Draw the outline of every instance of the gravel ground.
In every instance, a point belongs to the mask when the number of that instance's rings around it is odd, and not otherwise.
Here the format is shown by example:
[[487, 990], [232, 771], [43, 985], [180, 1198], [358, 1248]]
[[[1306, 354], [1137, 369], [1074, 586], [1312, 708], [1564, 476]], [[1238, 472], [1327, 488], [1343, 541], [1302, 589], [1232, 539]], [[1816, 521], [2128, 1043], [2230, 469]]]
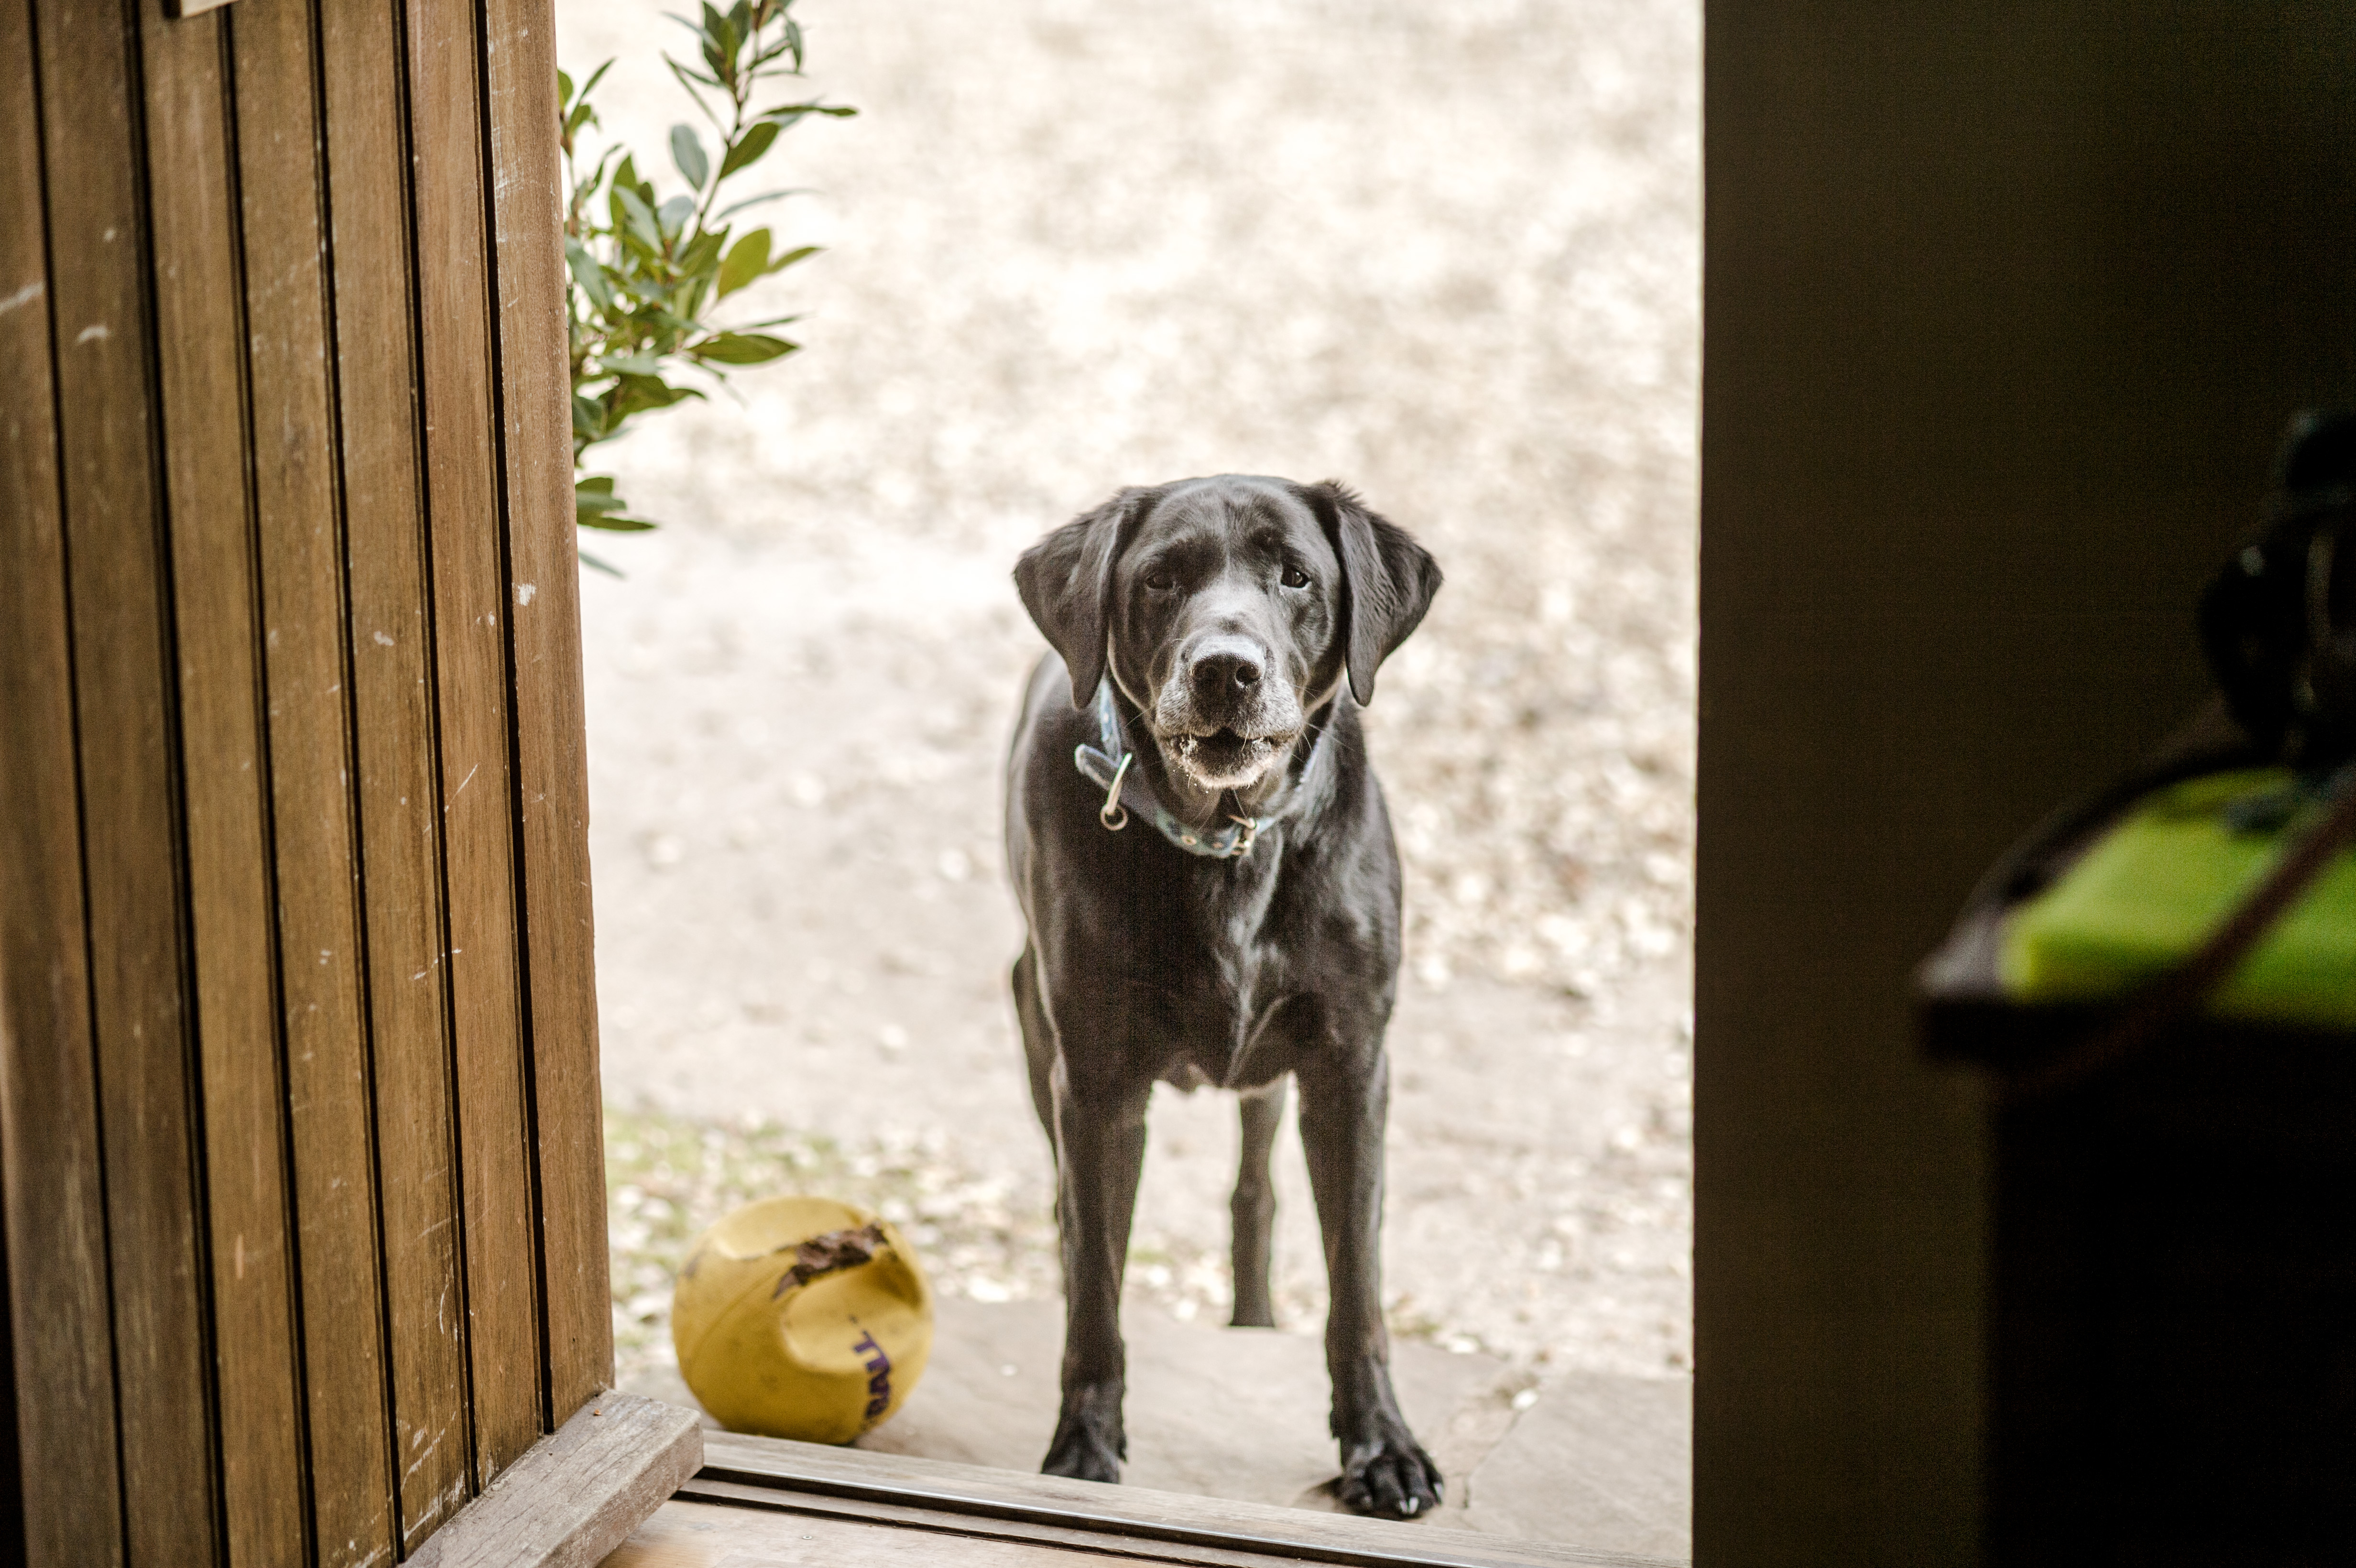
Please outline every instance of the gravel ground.
[[[1003, 974], [1021, 940], [997, 849], [999, 769], [1022, 674], [1040, 648], [1006, 578], [1022, 546], [1121, 485], [1228, 470], [1345, 479], [1436, 551], [1450, 582], [1366, 716], [1407, 860], [1409, 970], [1398, 1026], [1387, 1295], [1396, 1328], [1530, 1364], [1666, 1374], [1689, 1365], [1690, 1118], [1684, 1022], [1693, 837], [1699, 16], [1694, 0], [1482, 0], [1435, 7], [1367, 0], [982, 0], [948, 11], [891, 0], [802, 0], [817, 87], [862, 117], [803, 126], [770, 161], [804, 195], [771, 209], [784, 239], [830, 249], [746, 300], [748, 315], [800, 309], [807, 352], [618, 443], [605, 468], [663, 532], [593, 546], [630, 575], [585, 583], [599, 965], [612, 1126], [617, 1309], [626, 1366], [664, 1353], [665, 1269], [692, 1229], [744, 1198], [799, 1184], [905, 1209], [946, 1289], [986, 1300], [1054, 1291], [1045, 1153], [1024, 1094]], [[1157, 1101], [1132, 1287], [1183, 1315], [1223, 1311], [1232, 1105], [1170, 1095]], [[685, 110], [653, 49], [685, 36], [644, 0], [560, 0], [561, 53], [573, 72], [623, 56], [600, 95], [611, 130], [648, 150]], [[1323, 1299], [1297, 1147], [1280, 1169], [1280, 1313], [1313, 1332]]]

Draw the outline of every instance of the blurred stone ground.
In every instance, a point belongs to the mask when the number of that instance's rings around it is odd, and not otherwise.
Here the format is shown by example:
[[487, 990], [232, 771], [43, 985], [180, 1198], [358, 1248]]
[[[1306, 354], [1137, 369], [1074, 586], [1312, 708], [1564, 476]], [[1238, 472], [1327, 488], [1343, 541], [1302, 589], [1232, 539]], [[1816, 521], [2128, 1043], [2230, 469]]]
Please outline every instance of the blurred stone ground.
[[[1030, 1114], [1003, 984], [1020, 931], [999, 867], [999, 769], [1022, 675], [1039, 649], [1006, 575], [1023, 544], [1124, 484], [1229, 470], [1346, 479], [1435, 549], [1450, 581], [1428, 623], [1387, 669], [1367, 726], [1403, 838], [1411, 971], [1396, 1025], [1386, 1296], [1396, 1332], [1553, 1390], [1590, 1374], [1680, 1381], [1690, 1366], [1688, 996], [1694, 724], [1699, 14], [1689, 0], [1484, 0], [1432, 7], [1380, 0], [980, 0], [951, 10], [892, 0], [801, 0], [816, 89], [863, 113], [798, 128], [763, 168], [805, 194], [766, 209], [784, 240], [830, 248], [746, 299], [747, 315], [799, 309], [805, 353], [647, 423], [599, 464], [662, 532], [591, 543], [628, 578], [584, 574], [599, 966], [615, 1169], [617, 1320], [626, 1374], [659, 1376], [667, 1348], [667, 1251], [738, 1197], [809, 1182], [904, 1211], [950, 1297], [1017, 1310], [1055, 1294], [1046, 1150]], [[1132, 1296], [1178, 1324], [1224, 1321], [1232, 1102], [1159, 1097], [1131, 1271]], [[652, 0], [560, 0], [561, 52], [575, 74], [621, 56], [600, 97], [609, 128], [649, 155], [688, 111], [655, 51], [685, 37]], [[1295, 1336], [1317, 1332], [1323, 1286], [1296, 1142], [1280, 1162], [1279, 1315]]]

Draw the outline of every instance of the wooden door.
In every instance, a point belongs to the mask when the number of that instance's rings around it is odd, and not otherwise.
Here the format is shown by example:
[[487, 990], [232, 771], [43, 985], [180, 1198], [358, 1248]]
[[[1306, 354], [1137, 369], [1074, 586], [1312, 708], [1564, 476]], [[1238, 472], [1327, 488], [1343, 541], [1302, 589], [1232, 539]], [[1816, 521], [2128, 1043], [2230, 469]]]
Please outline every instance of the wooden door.
[[558, 184], [553, 24], [549, 0], [245, 0], [183, 19], [153, 0], [0, 0], [0, 1208], [5, 1270], [0, 1529], [35, 1564], [393, 1563], [611, 1379]]

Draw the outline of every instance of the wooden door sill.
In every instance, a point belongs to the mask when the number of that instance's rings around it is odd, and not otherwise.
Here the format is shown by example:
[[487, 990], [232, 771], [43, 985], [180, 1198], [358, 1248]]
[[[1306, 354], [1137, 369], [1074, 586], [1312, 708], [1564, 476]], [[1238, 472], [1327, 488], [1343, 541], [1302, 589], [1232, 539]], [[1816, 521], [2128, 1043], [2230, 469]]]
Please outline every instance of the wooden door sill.
[[407, 1559], [407, 1568], [588, 1568], [613, 1552], [684, 1482], [695, 1474], [702, 1454], [702, 1433], [695, 1413], [641, 1396], [608, 1392], [584, 1403], [559, 1431], [542, 1438], [420, 1545]]
[[1054, 1477], [916, 1457], [707, 1431], [702, 1467], [676, 1494], [680, 1500], [864, 1522], [935, 1534], [1011, 1541], [1144, 1561], [1248, 1568], [1308, 1561], [1383, 1568], [1671, 1568], [1682, 1561], [1615, 1553], [1420, 1523], [1404, 1523]]

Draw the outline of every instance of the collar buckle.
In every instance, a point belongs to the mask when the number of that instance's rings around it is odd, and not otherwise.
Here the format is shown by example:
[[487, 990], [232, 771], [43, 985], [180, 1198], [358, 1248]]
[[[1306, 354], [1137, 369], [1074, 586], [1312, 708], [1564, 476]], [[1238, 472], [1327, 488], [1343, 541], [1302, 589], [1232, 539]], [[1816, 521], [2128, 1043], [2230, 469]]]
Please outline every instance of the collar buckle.
[[1240, 831], [1233, 843], [1226, 851], [1226, 858], [1242, 859], [1248, 856], [1255, 845], [1260, 819], [1230, 814], [1228, 820], [1237, 825]]

